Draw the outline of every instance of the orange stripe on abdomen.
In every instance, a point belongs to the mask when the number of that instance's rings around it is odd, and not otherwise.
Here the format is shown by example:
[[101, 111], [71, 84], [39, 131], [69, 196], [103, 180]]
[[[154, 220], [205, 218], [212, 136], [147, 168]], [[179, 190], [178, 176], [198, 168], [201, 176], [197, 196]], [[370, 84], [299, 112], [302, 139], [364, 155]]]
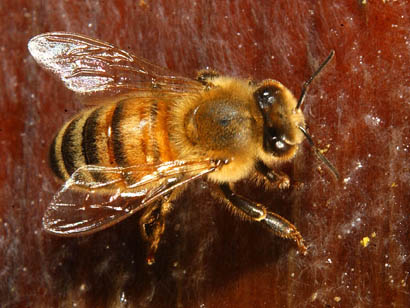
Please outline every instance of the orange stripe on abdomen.
[[129, 99], [121, 103], [121, 109], [113, 113], [118, 116], [113, 118], [112, 126], [114, 139], [114, 151], [117, 163], [123, 166], [133, 166], [158, 164], [173, 159], [171, 148], [168, 137], [168, 122], [167, 105], [163, 102], [159, 102], [153, 99], [143, 101], [140, 97], [139, 99]]
[[170, 105], [165, 102], [160, 102], [158, 105], [158, 113], [155, 128], [153, 134], [156, 141], [158, 145], [159, 156], [159, 160], [162, 162], [171, 161], [176, 159], [176, 155], [175, 151], [172, 147], [169, 138], [169, 119], [170, 114], [169, 111]]

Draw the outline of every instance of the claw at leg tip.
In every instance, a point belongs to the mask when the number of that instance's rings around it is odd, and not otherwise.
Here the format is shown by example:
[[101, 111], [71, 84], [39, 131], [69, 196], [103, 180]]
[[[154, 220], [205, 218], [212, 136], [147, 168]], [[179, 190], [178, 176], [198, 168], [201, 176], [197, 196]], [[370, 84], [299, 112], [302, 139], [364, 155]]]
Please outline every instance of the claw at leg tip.
[[307, 255], [307, 248], [304, 244], [303, 242], [298, 242], [300, 241], [297, 242], [298, 248], [299, 253], [300, 253], [305, 256]]
[[155, 257], [151, 255], [152, 256], [148, 256], [146, 260], [147, 264], [151, 266], [152, 265], [155, 263]]

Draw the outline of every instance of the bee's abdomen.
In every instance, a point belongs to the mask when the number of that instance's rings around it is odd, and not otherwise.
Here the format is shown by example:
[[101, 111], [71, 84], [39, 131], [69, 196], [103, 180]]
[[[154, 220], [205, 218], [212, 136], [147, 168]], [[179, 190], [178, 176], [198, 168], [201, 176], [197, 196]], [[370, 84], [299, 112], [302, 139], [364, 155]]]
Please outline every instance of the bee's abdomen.
[[134, 98], [120, 101], [85, 111], [64, 125], [55, 138], [50, 149], [50, 165], [55, 174], [62, 179], [67, 179], [79, 168], [86, 165], [96, 165], [110, 167], [124, 167], [159, 163], [175, 159], [175, 155], [168, 138], [168, 115], [167, 104], [163, 104], [153, 100], [149, 102]]
[[169, 132], [168, 118], [169, 114], [168, 108], [169, 104], [155, 100], [143, 103], [136, 99], [129, 99], [117, 103], [113, 111], [111, 125], [110, 151], [113, 159], [117, 165], [122, 166], [152, 165], [175, 159], [175, 155], [171, 147], [168, 136]]
[[83, 127], [91, 111], [89, 110], [84, 112], [64, 125], [57, 135], [54, 139], [50, 149], [50, 153], [49, 155], [51, 168], [58, 177], [62, 179], [67, 179], [76, 170], [80, 167], [86, 164], [85, 158], [81, 143], [82, 143], [82, 135]]

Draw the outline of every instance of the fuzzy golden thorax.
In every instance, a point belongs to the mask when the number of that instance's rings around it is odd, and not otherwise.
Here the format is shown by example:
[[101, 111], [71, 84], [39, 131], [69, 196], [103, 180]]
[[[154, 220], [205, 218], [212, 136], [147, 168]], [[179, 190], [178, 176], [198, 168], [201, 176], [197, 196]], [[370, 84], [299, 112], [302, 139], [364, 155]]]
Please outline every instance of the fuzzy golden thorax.
[[[213, 77], [210, 81], [210, 86], [200, 93], [177, 101], [171, 111], [173, 120], [171, 141], [175, 146], [181, 158], [188, 159], [211, 158], [211, 159], [229, 161], [227, 165], [209, 175], [210, 179], [217, 182], [234, 182], [249, 176], [258, 160], [261, 160], [270, 165], [292, 158], [297, 150], [297, 145], [302, 141], [303, 136], [296, 127], [304, 124], [303, 115], [300, 110], [296, 110], [296, 100], [289, 90], [277, 81], [267, 80], [259, 85], [255, 85], [246, 80], [227, 77]], [[275, 104], [266, 111], [261, 108], [258, 102], [258, 90], [268, 87], [274, 87], [277, 91]], [[269, 145], [268, 133], [273, 126], [275, 132], [280, 134], [277, 142], [283, 142], [286, 146], [286, 151], [274, 152]]]

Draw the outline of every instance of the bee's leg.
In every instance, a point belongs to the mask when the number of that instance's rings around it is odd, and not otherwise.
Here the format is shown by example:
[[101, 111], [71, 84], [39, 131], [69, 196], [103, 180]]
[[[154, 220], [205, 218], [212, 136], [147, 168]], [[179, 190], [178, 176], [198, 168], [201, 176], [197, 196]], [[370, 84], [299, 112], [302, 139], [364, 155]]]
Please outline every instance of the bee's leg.
[[294, 225], [282, 217], [272, 212], [270, 212], [262, 205], [254, 202], [242, 196], [235, 194], [228, 184], [221, 184], [220, 186], [222, 198], [236, 213], [245, 218], [250, 220], [259, 222], [270, 230], [279, 237], [293, 239], [297, 244], [300, 252], [305, 255], [307, 249], [301, 235]]
[[140, 219], [140, 224], [141, 232], [145, 241], [147, 241], [148, 245], [147, 262], [150, 265], [155, 262], [155, 253], [158, 247], [159, 242], [162, 235], [165, 229], [165, 220], [162, 214], [163, 203], [162, 199], [153, 203], [149, 206], [147, 208]]
[[212, 79], [220, 76], [220, 73], [214, 70], [210, 69], [205, 69], [198, 71], [196, 80], [197, 80], [206, 86], [211, 87], [212, 87]]
[[140, 219], [140, 226], [143, 237], [148, 243], [147, 264], [152, 265], [155, 261], [155, 254], [157, 250], [161, 237], [165, 229], [166, 217], [170, 212], [173, 208], [172, 203], [179, 195], [182, 189], [178, 188], [172, 191], [172, 192], [161, 199], [149, 205], [143, 214]]
[[271, 169], [265, 165], [262, 161], [259, 161], [256, 165], [256, 169], [258, 173], [262, 175], [268, 181], [281, 189], [285, 189], [289, 187], [290, 185], [290, 181], [289, 176], [284, 173], [280, 172], [276, 172]]

